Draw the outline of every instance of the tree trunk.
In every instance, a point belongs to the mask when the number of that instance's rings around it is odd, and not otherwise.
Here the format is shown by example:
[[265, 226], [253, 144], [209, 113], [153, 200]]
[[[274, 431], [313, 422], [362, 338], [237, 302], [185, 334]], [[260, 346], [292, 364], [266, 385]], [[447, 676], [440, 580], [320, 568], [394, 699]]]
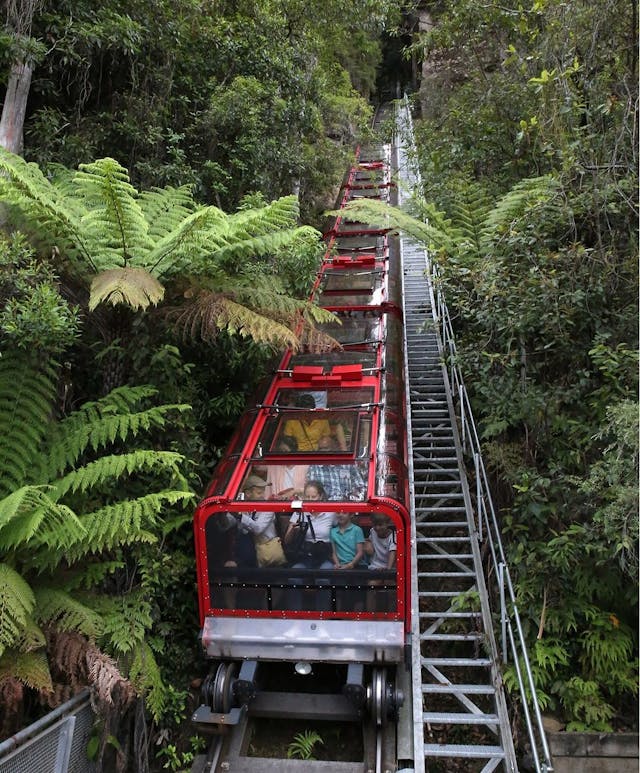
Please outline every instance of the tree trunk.
[[32, 64], [28, 63], [15, 62], [12, 66], [8, 82], [0, 123], [0, 146], [16, 154], [21, 155], [23, 151], [23, 130], [33, 69]]

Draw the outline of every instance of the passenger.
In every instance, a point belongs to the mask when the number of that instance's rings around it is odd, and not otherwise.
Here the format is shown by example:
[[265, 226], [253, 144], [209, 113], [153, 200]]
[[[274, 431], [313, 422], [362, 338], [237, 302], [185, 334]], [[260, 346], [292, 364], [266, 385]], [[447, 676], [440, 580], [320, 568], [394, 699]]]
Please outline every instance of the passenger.
[[333, 563], [336, 569], [350, 569], [358, 567], [363, 562], [365, 538], [361, 526], [352, 523], [352, 513], [336, 513], [337, 525], [332, 528], [330, 534]]
[[[277, 540], [278, 544], [275, 521], [275, 512], [254, 512], [235, 513], [228, 518], [235, 518], [237, 526], [234, 539], [233, 558], [225, 562], [224, 567], [229, 568], [254, 569], [260, 565], [258, 554], [258, 544], [265, 544]], [[244, 483], [242, 491], [245, 499], [256, 501], [265, 499], [266, 481], [256, 475], [250, 475]], [[256, 592], [246, 592], [241, 596], [240, 608], [259, 608], [263, 606], [262, 591]], [[238, 600], [236, 588], [228, 588], [225, 593], [225, 605], [230, 608], [238, 608]], [[281, 565], [285, 563], [285, 557], [280, 543], [281, 561], [272, 565]], [[237, 575], [231, 580], [237, 583]]]
[[[329, 421], [320, 414], [304, 414], [300, 417], [287, 420], [284, 426], [284, 435], [293, 436], [297, 442], [299, 452], [311, 452], [317, 449], [319, 438], [325, 435], [331, 436], [332, 430]], [[302, 393], [297, 397], [296, 404], [297, 408], [314, 409], [316, 405], [314, 396], [309, 393]], [[342, 426], [336, 426], [337, 442], [339, 447], [346, 451], [346, 442]]]
[[[309, 480], [320, 481], [327, 493], [329, 500], [363, 500], [366, 488], [366, 484], [358, 467], [354, 464], [313, 464], [309, 466], [308, 474]], [[337, 443], [331, 435], [327, 434], [320, 437], [318, 443], [318, 451], [329, 454], [337, 452]]]
[[[330, 536], [331, 529], [335, 521], [335, 514], [331, 512], [309, 513], [294, 513], [291, 517], [285, 537], [285, 544], [299, 544], [298, 556], [294, 560], [294, 567], [299, 566], [303, 568], [332, 568]], [[304, 501], [326, 501], [327, 495], [321, 483], [312, 479], [305, 486], [303, 496]]]
[[[254, 566], [281, 566], [286, 562], [280, 539], [277, 533], [275, 512], [244, 512], [236, 514], [239, 536], [244, 533], [251, 535], [256, 555]], [[267, 486], [267, 481], [255, 475], [250, 475], [245, 482], [243, 489], [246, 499], [253, 500], [260, 500], [265, 498], [265, 490]]]
[[[331, 512], [310, 513], [306, 512], [296, 512], [291, 517], [285, 537], [285, 545], [295, 546], [291, 555], [292, 569], [332, 569], [330, 534], [336, 515]], [[306, 582], [303, 577], [293, 577], [289, 580], [293, 588], [289, 595], [288, 610], [302, 610], [303, 596], [300, 586]], [[327, 495], [319, 481], [310, 481], [306, 484], [303, 495], [305, 501], [326, 501]], [[328, 610], [331, 605], [331, 595], [329, 591], [313, 591], [315, 598], [312, 606], [317, 610]], [[328, 585], [330, 580], [322, 578], [316, 578], [316, 585]]]
[[[365, 538], [361, 527], [352, 522], [352, 513], [336, 513], [337, 525], [331, 529], [332, 556], [335, 569], [342, 569], [367, 568], [363, 563]], [[362, 612], [364, 605], [364, 592], [358, 587], [352, 585], [360, 586], [361, 581], [353, 583], [346, 579], [341, 582], [336, 582], [336, 608], [340, 611], [349, 611]], [[345, 587], [339, 588], [340, 584]]]
[[[390, 518], [376, 513], [373, 518], [373, 524], [365, 545], [365, 551], [370, 558], [369, 563], [369, 569], [374, 572], [394, 569], [396, 564], [397, 546], [396, 533]], [[381, 591], [375, 590], [369, 592], [367, 602], [367, 611], [377, 611], [377, 600]], [[370, 579], [368, 584], [370, 588], [375, 589], [386, 584], [396, 584], [391, 581], [386, 581], [382, 579]], [[384, 599], [386, 608], [386, 599]]]
[[[308, 469], [308, 464], [287, 464], [277, 465], [273, 464], [266, 467], [267, 484], [269, 491], [270, 498], [278, 500], [290, 500], [302, 497]], [[278, 441], [275, 451], [281, 454], [292, 454], [298, 452], [298, 446], [295, 436], [283, 435]]]

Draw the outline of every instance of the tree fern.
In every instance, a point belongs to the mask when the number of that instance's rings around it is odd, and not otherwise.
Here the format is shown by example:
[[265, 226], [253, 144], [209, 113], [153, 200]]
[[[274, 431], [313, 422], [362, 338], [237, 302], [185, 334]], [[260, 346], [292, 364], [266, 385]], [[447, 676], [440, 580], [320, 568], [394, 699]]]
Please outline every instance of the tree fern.
[[56, 390], [55, 368], [45, 365], [36, 364], [28, 355], [16, 352], [6, 353], [0, 360], [0, 435], [2, 439], [0, 446], [0, 495], [8, 493], [24, 484], [36, 457], [50, 421], [52, 402]]
[[183, 404], [156, 406], [143, 410], [132, 412], [126, 405], [133, 406], [137, 400], [135, 392], [132, 396], [132, 401], [127, 403], [124, 396], [129, 387], [120, 388], [115, 399], [113, 393], [100, 401], [92, 403], [58, 423], [51, 436], [51, 440], [44, 449], [40, 461], [38, 474], [40, 480], [48, 480], [63, 473], [66, 468], [76, 465], [80, 457], [89, 450], [96, 452], [118, 441], [137, 436], [140, 432], [164, 427], [169, 417], [188, 410], [188, 406]]
[[486, 244], [490, 240], [497, 237], [510, 225], [538, 206], [549, 206], [560, 189], [560, 185], [557, 179], [550, 175], [524, 179], [516, 184], [508, 193], [504, 195], [488, 213], [483, 226], [483, 243]]
[[33, 591], [21, 575], [5, 563], [0, 563], [0, 655], [18, 639], [27, 625], [35, 606], [35, 597]]
[[14, 678], [29, 687], [39, 691], [48, 692], [52, 690], [52, 681], [47, 659], [43, 651], [31, 652], [25, 652], [14, 650], [7, 650], [0, 658], [0, 684], [5, 679]]
[[69, 594], [59, 589], [49, 588], [35, 588], [36, 608], [36, 620], [40, 623], [53, 624], [59, 631], [75, 631], [91, 638], [95, 638], [100, 635], [104, 627], [101, 617], [92, 609], [74, 598]]
[[[192, 497], [180, 468], [183, 458], [177, 453], [131, 446], [143, 432], [165, 427], [168, 420], [188, 408], [183, 405], [148, 406], [156, 390], [149, 387], [124, 387], [100, 400], [85, 405], [64, 419], [56, 422], [52, 409], [55, 392], [55, 371], [8, 350], [0, 360], [0, 425], [10, 442], [8, 446], [23, 449], [14, 463], [4, 445], [0, 457], [7, 471], [0, 501], [0, 567], [0, 654], [10, 648], [14, 654], [2, 662], [25, 665], [20, 671], [17, 664], [13, 677], [29, 685], [47, 685], [46, 676], [29, 676], [23, 653], [33, 653], [41, 657], [44, 640], [42, 630], [75, 631], [94, 639], [105, 629], [99, 610], [92, 608], [92, 596], [80, 597], [78, 588], [92, 588], [122, 563], [114, 560], [100, 566], [102, 552], [158, 539], [165, 513], [174, 517]], [[106, 691], [112, 688], [115, 666], [102, 656], [95, 660], [95, 677]], [[126, 483], [142, 473], [145, 478], [145, 495], [132, 496]], [[64, 583], [54, 579], [59, 565], [65, 566]], [[20, 395], [10, 392], [18, 383]], [[143, 628], [152, 621], [139, 620]], [[97, 500], [109, 503], [96, 508]], [[90, 552], [96, 560], [85, 560]], [[67, 670], [75, 670], [65, 661]]]

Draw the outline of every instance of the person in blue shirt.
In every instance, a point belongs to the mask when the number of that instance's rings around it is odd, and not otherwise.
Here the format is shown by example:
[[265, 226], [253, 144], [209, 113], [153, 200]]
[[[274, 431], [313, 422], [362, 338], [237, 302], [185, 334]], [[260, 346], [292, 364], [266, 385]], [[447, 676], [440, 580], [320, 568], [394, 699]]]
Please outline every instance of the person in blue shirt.
[[336, 513], [337, 525], [331, 528], [330, 535], [333, 554], [332, 558], [335, 569], [349, 569], [358, 567], [363, 560], [365, 539], [364, 534], [360, 526], [352, 523], [352, 513]]
[[[365, 539], [363, 531], [360, 526], [352, 522], [352, 513], [336, 513], [337, 525], [331, 528], [330, 536], [333, 556], [333, 564], [336, 569], [344, 569], [367, 568], [363, 561]], [[343, 583], [339, 583], [336, 587], [336, 610], [352, 611], [356, 612], [363, 611], [364, 605], [364, 593], [360, 587], [361, 581], [356, 578], [354, 583], [345, 579]], [[338, 589], [338, 586], [343, 584], [342, 588]]]

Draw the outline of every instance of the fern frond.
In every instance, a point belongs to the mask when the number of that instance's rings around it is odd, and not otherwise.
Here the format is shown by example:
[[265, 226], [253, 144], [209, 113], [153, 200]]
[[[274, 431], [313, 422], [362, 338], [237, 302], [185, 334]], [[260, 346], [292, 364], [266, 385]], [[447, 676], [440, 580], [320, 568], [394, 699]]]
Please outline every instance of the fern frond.
[[21, 635], [35, 607], [36, 599], [30, 586], [19, 573], [4, 563], [0, 563], [0, 656], [9, 647], [14, 645]]
[[248, 236], [242, 239], [230, 241], [226, 245], [222, 245], [205, 257], [198, 265], [194, 264], [191, 269], [197, 274], [200, 270], [206, 272], [213, 261], [219, 263], [228, 270], [232, 270], [235, 264], [242, 266], [242, 261], [255, 257], [274, 254], [286, 247], [301, 241], [316, 242], [320, 237], [320, 233], [308, 226], [276, 231], [256, 236]]
[[491, 209], [491, 204], [485, 190], [480, 185], [466, 182], [457, 186], [455, 200], [451, 208], [452, 228], [458, 247], [459, 252], [463, 255], [474, 260], [482, 256], [482, 235], [486, 220]]
[[67, 561], [73, 562], [88, 554], [93, 554], [105, 550], [139, 541], [156, 541], [156, 538], [147, 531], [148, 527], [156, 526], [160, 515], [167, 506], [190, 501], [194, 495], [187, 491], [165, 490], [107, 506], [96, 511], [81, 516], [80, 521], [87, 532], [87, 537], [75, 543], [66, 553]]
[[67, 593], [59, 589], [47, 588], [35, 588], [37, 622], [53, 625], [59, 631], [75, 631], [93, 639], [99, 636], [103, 629], [103, 623], [101, 617], [93, 610], [72, 597]]
[[186, 337], [200, 338], [204, 341], [213, 341], [220, 330], [226, 330], [230, 333], [252, 338], [259, 343], [263, 343], [280, 348], [289, 347], [296, 349], [299, 343], [296, 334], [285, 324], [279, 323], [236, 302], [215, 292], [201, 291], [193, 301], [180, 312], [175, 321], [176, 329]]
[[290, 195], [276, 200], [262, 207], [241, 210], [228, 216], [229, 238], [235, 240], [243, 240], [268, 234], [277, 229], [291, 229], [296, 226], [299, 216], [299, 203], [296, 196]]
[[140, 193], [138, 200], [148, 225], [148, 234], [156, 243], [176, 229], [184, 219], [193, 213], [196, 207], [193, 197], [192, 186], [184, 185], [176, 188], [169, 186], [163, 189], [155, 188]]
[[56, 243], [64, 253], [69, 246], [77, 249], [86, 261], [90, 262], [90, 254], [84, 238], [81, 220], [71, 198], [66, 197], [42, 173], [36, 164], [28, 163], [21, 157], [13, 154], [0, 147], [0, 171], [5, 172], [0, 177], [0, 199], [17, 206], [28, 218], [30, 227], [40, 232], [51, 243]]
[[0, 683], [7, 679], [14, 678], [32, 689], [49, 692], [53, 689], [52, 681], [46, 656], [43, 652], [22, 652], [8, 649], [0, 659]]
[[32, 541], [34, 545], [45, 544], [53, 548], [63, 548], [69, 544], [64, 535], [73, 534], [72, 543], [84, 537], [83, 529], [74, 513], [67, 507], [53, 501], [49, 495], [50, 487], [27, 486], [22, 487], [0, 501], [0, 547], [7, 551], [22, 546]]
[[135, 697], [135, 690], [130, 681], [124, 678], [114, 660], [94, 647], [88, 647], [86, 653], [86, 660], [89, 672], [89, 678], [99, 703], [105, 705], [116, 706], [122, 713]]
[[11, 352], [3, 352], [0, 362], [0, 435], [2, 439], [0, 446], [0, 497], [30, 481], [34, 464], [38, 457], [42, 440], [50, 428], [52, 407], [56, 388], [56, 369], [45, 363], [38, 367], [29, 356]]
[[46, 638], [42, 629], [36, 623], [33, 619], [29, 618], [26, 622], [19, 635], [14, 642], [13, 647], [16, 651], [27, 653], [40, 649], [46, 646]]
[[534, 178], [528, 178], [520, 181], [506, 194], [499, 201], [486, 217], [482, 234], [483, 243], [486, 244], [506, 230], [511, 223], [518, 220], [537, 206], [548, 206], [560, 189], [559, 181], [551, 175], [545, 175]]
[[88, 450], [97, 451], [110, 445], [117, 441], [124, 441], [136, 436], [141, 432], [164, 427], [169, 414], [187, 412], [191, 407], [185, 404], [176, 404], [157, 406], [136, 413], [116, 414], [112, 412], [115, 408], [114, 404], [97, 402], [83, 412], [87, 421], [78, 421], [73, 417], [69, 417], [69, 427], [66, 419], [61, 422], [53, 444], [43, 451], [42, 473], [49, 480], [54, 479], [68, 467], [75, 465], [82, 454]]
[[450, 251], [454, 248], [455, 241], [447, 229], [443, 228], [442, 224], [447, 222], [441, 219], [439, 226], [434, 224], [427, 223], [412, 217], [403, 211], [379, 201], [361, 198], [349, 202], [345, 208], [327, 214], [342, 215], [343, 219], [350, 222], [361, 222], [396, 231], [401, 231], [413, 237], [430, 248]]
[[163, 451], [138, 450], [127, 454], [122, 454], [105, 456], [82, 467], [77, 468], [53, 484], [56, 500], [61, 498], [68, 492], [86, 491], [91, 488], [107, 481], [114, 482], [123, 476], [150, 470], [168, 470], [179, 477], [180, 473], [178, 465], [185, 458], [178, 453]]
[[143, 694], [145, 698], [145, 703], [155, 721], [159, 721], [163, 713], [166, 699], [166, 690], [162, 681], [160, 670], [150, 647], [145, 643], [139, 643], [136, 649], [134, 657], [129, 670], [129, 677], [139, 693]]
[[221, 232], [225, 227], [227, 215], [221, 210], [211, 206], [198, 209], [180, 222], [175, 228], [160, 239], [146, 257], [145, 268], [157, 277], [179, 274], [187, 267], [191, 268], [192, 263], [208, 253], [212, 249], [225, 244]]
[[148, 225], [138, 200], [138, 193], [130, 183], [128, 172], [114, 158], [103, 158], [89, 164], [81, 164], [74, 178], [74, 183], [87, 211], [81, 221], [85, 232], [91, 234], [92, 261], [97, 271], [130, 265], [145, 266], [145, 256], [153, 247], [153, 242], [148, 233]]
[[165, 290], [158, 280], [145, 270], [140, 268], [125, 267], [102, 271], [93, 278], [90, 289], [89, 310], [93, 311], [101, 303], [108, 303], [115, 306], [121, 304], [129, 307], [135, 311], [147, 309], [149, 305], [157, 305], [164, 297]]
[[151, 628], [153, 624], [152, 608], [150, 601], [142, 597], [142, 592], [124, 594], [117, 598], [102, 598], [104, 605], [100, 607], [104, 622], [103, 637], [107, 644], [104, 648], [119, 655], [128, 654], [143, 642], [146, 634]]
[[63, 588], [65, 591], [70, 592], [81, 588], [88, 589], [94, 588], [100, 585], [112, 574], [126, 566], [123, 561], [115, 560], [111, 561], [103, 560], [97, 560], [95, 561], [85, 561], [70, 574], [65, 577]]

